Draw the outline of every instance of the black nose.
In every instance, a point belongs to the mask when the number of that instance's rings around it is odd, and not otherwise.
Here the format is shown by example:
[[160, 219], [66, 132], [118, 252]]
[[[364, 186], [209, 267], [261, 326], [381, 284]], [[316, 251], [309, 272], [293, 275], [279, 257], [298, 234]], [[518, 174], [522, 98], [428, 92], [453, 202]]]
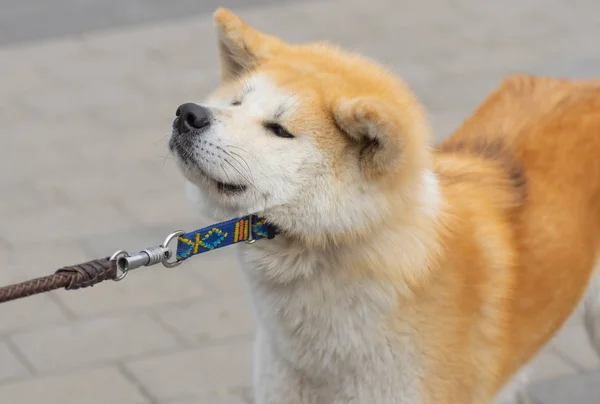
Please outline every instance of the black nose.
[[176, 112], [177, 119], [176, 126], [180, 133], [186, 133], [192, 130], [197, 130], [202, 129], [210, 125], [210, 113], [209, 109], [193, 103], [187, 103], [180, 105]]

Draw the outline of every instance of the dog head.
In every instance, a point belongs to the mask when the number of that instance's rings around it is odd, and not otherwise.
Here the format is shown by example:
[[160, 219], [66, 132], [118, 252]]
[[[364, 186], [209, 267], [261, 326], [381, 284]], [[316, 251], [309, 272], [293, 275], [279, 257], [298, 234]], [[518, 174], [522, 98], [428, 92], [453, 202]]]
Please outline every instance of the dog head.
[[339, 237], [356, 236], [385, 219], [390, 209], [402, 209], [417, 193], [425, 172], [430, 167], [429, 133], [420, 105], [402, 82], [376, 63], [324, 43], [291, 45], [273, 36], [257, 31], [228, 10], [218, 9], [214, 16], [218, 37], [222, 76], [221, 84], [204, 102], [183, 104], [178, 108], [169, 145], [192, 191], [221, 219], [256, 213], [289, 234], [321, 242]]

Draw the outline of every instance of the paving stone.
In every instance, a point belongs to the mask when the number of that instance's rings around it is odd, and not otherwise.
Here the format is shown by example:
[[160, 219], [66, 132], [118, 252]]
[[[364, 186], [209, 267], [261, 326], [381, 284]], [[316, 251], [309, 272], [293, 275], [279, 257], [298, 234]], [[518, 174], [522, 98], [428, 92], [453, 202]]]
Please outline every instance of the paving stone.
[[554, 350], [570, 361], [581, 369], [590, 370], [600, 368], [600, 359], [591, 345], [583, 325], [576, 326], [565, 327], [553, 340], [551, 344]]
[[564, 7], [566, 3], [558, 1], [553, 3], [551, 7], [547, 7], [547, 3], [542, 0], [533, 0], [519, 1], [516, 8], [516, 1], [510, 3], [473, 3], [466, 0], [461, 0], [453, 5], [463, 9], [463, 17], [470, 22], [461, 26], [461, 30], [465, 36], [475, 43], [493, 47], [499, 44], [517, 40], [517, 41], [529, 43], [533, 42], [538, 43], [543, 42], [549, 37], [561, 34], [565, 35], [568, 28], [574, 28], [565, 23], [565, 19], [553, 11], [559, 9], [565, 11]]
[[[276, 0], [205, 0], [201, 2], [190, 0], [171, 0], [167, 4], [160, 0], [148, 0], [141, 2], [133, 0], [128, 0], [117, 2], [111, 1], [101, 2], [74, 0], [62, 0], [51, 5], [39, 0], [30, 0], [23, 2], [16, 0], [4, 0], [3, 6], [6, 10], [0, 18], [2, 23], [4, 36], [0, 40], [0, 44], [6, 43], [28, 41], [66, 35], [77, 35], [85, 32], [135, 24], [152, 22], [175, 18], [184, 18], [194, 14], [209, 13], [218, 6], [237, 7], [259, 6], [275, 3]], [[17, 23], [24, 19], [36, 22], [23, 26]], [[69, 10], [68, 17], [63, 10]], [[283, 2], [279, 0], [278, 4]]]
[[432, 82], [430, 88], [422, 92], [422, 100], [428, 106], [431, 113], [436, 114], [440, 112], [453, 111], [460, 121], [464, 120], [485, 98], [489, 93], [498, 87], [502, 80], [509, 74], [502, 71], [484, 71], [482, 72], [467, 74], [440, 74], [435, 82]]
[[183, 229], [189, 231], [202, 227], [204, 223], [210, 224], [193, 211], [193, 204], [185, 197], [183, 183], [178, 190], [173, 190], [165, 191], [161, 190], [144, 193], [141, 193], [134, 198], [129, 198], [121, 202], [121, 206], [128, 215], [137, 222], [147, 227], [170, 226], [171, 231], [177, 230], [176, 226], [184, 226]]
[[173, 349], [176, 345], [176, 341], [147, 315], [138, 314], [126, 316], [104, 317], [87, 320], [76, 321], [66, 325], [45, 327], [45, 329], [11, 335], [11, 340], [27, 359], [38, 371], [47, 372], [62, 369], [118, 360], [122, 358], [131, 357]]
[[0, 339], [0, 384], [7, 381], [11, 379], [22, 378], [28, 375], [29, 373], [26, 368], [9, 348], [7, 344]]
[[[0, 336], [25, 330], [36, 328], [43, 328], [52, 324], [61, 324], [66, 322], [68, 318], [64, 311], [58, 306], [50, 293], [34, 296], [0, 304]], [[17, 281], [4, 281], [5, 277], [0, 277], [3, 286]]]
[[162, 403], [167, 404], [250, 404], [238, 395], [231, 393], [227, 391], [218, 391], [216, 392], [211, 392], [203, 394], [199, 396], [165, 401]]
[[528, 71], [534, 74], [542, 74], [560, 77], [567, 77], [579, 79], [584, 79], [597, 78], [600, 70], [600, 57], [594, 56], [591, 53], [590, 56], [573, 58], [561, 58], [560, 62], [549, 65], [547, 64], [536, 66]]
[[231, 337], [244, 337], [251, 341], [254, 330], [255, 323], [249, 300], [246, 296], [236, 297], [229, 296], [181, 304], [159, 311], [159, 315], [163, 322], [168, 325], [187, 340], [193, 343], [203, 342]]
[[[78, 241], [82, 249], [91, 257], [105, 256], [110, 255], [116, 251], [122, 249], [127, 250], [131, 255], [148, 247], [158, 245], [162, 243], [168, 234], [178, 229], [177, 223], [173, 225], [152, 227], [138, 226], [129, 231], [109, 233], [101, 235], [96, 235], [88, 237], [81, 237]], [[172, 243], [173, 248], [175, 243]]]
[[137, 404], [150, 404], [138, 390], [136, 386], [125, 378], [116, 367], [105, 367], [96, 369], [59, 374], [7, 384], [0, 385], [0, 397], [9, 398], [8, 402], [16, 404], [104, 404], [110, 403]]
[[[527, 45], [517, 40], [516, 41], [504, 44], [500, 44], [493, 47], [483, 47], [476, 52], [471, 49], [467, 48], [463, 52], [459, 51], [453, 53], [452, 57], [445, 58], [444, 71], [450, 74], [456, 74], [463, 75], [473, 73], [479, 73], [491, 70], [504, 72], [507, 74], [521, 72], [544, 61], [548, 60], [548, 56], [533, 51], [533, 45]], [[495, 60], [494, 64], [490, 66], [489, 60]]]
[[[103, 13], [115, 6], [110, 1], [91, 12], [87, 1], [59, 0], [49, 5], [43, 0], [8, 0], [0, 17], [0, 42], [48, 33], [81, 31], [111, 22], [144, 21], [156, 10], [162, 10], [154, 17], [186, 16], [155, 24], [131, 26], [34, 43], [0, 47], [0, 163], [0, 266], [0, 281], [21, 280], [124, 248], [134, 251], [158, 243], [174, 228], [192, 229], [209, 223], [197, 217], [183, 193], [181, 177], [167, 152], [166, 145], [174, 110], [181, 102], [201, 100], [218, 80], [218, 61], [211, 13], [214, 1], [177, 0], [172, 4], [157, 0], [120, 2], [119, 13]], [[107, 283], [90, 290], [52, 293], [0, 306], [0, 336], [9, 337], [36, 369], [54, 376], [13, 383], [18, 367], [10, 367], [11, 374], [0, 387], [0, 398], [9, 397], [13, 403], [146, 403], [135, 384], [113, 367], [84, 371], [97, 362], [128, 361], [128, 367], [160, 403], [232, 403], [249, 402], [251, 344], [244, 342], [253, 327], [236, 256], [237, 246], [196, 257], [175, 270], [141, 269], [121, 284]], [[436, 143], [448, 135], [506, 74], [517, 71], [587, 77], [600, 71], [595, 39], [599, 33], [597, 0], [558, 1], [530, 0], [487, 2], [427, 0], [397, 4], [384, 0], [343, 0], [309, 1], [230, 0], [248, 21], [293, 42], [325, 39], [375, 58], [404, 76], [431, 113]], [[597, 366], [576, 330], [561, 334], [537, 360], [536, 381], [550, 379], [553, 388], [570, 391], [570, 374]], [[560, 396], [544, 383], [534, 386], [550, 392], [550, 396], [535, 396], [539, 404]], [[15, 358], [0, 347], [0, 369]], [[207, 344], [203, 349], [178, 346], [182, 336], [188, 345]], [[66, 374], [59, 370], [78, 366], [79, 371]], [[577, 402], [577, 395], [568, 393], [569, 402]], [[53, 353], [43, 349], [50, 344], [57, 347]], [[50, 26], [63, 21], [65, 27]]]
[[600, 396], [600, 369], [599, 371], [581, 374], [574, 376], [550, 380], [535, 384], [529, 388], [530, 394], [535, 404], [563, 404], [567, 403], [586, 404], [597, 404]]
[[[52, 273], [57, 269], [65, 266], [77, 264], [85, 261], [89, 259], [84, 250], [77, 241], [58, 241], [49, 237], [40, 241], [35, 241], [33, 236], [31, 241], [19, 242], [19, 240], [11, 238], [9, 240], [12, 245], [10, 251], [0, 254], [0, 264], [3, 266], [0, 272], [0, 280], [6, 283], [11, 282], [23, 281], [35, 277], [44, 276]], [[32, 229], [30, 233], [36, 233]], [[41, 238], [45, 234], [40, 234]]]
[[221, 249], [200, 255], [187, 263], [187, 270], [194, 271], [199, 277], [203, 279], [207, 289], [217, 296], [243, 296], [246, 292], [244, 281], [240, 272], [240, 266], [237, 254], [239, 246], [232, 246], [225, 249]]
[[10, 235], [10, 241], [16, 243], [41, 243], [50, 236], [56, 239], [72, 239], [131, 228], [131, 223], [117, 208], [108, 204], [91, 204], [72, 206], [58, 206], [47, 210], [30, 212], [26, 215], [10, 216], [5, 216], [0, 223], [0, 233]]
[[446, 111], [431, 113], [429, 117], [432, 133], [432, 142], [436, 145], [453, 133], [459, 128], [463, 121], [463, 120], [458, 113], [452, 110], [444, 110]]
[[[4, 201], [0, 207], [0, 215], [6, 216], [22, 214], [24, 212], [46, 209], [52, 207], [57, 207], [66, 204], [66, 199], [60, 191], [56, 190], [49, 190], [49, 192], [41, 192], [34, 187], [29, 183], [17, 183], [9, 184], [5, 183], [0, 185], [0, 191], [6, 195], [12, 195]], [[11, 237], [7, 233], [6, 237]]]
[[231, 344], [224, 346], [214, 346], [186, 351], [179, 353], [158, 356], [148, 359], [129, 362], [125, 365], [145, 387], [151, 394], [161, 400], [173, 399], [183, 397], [199, 397], [212, 391], [227, 392], [236, 391], [239, 387], [251, 385], [251, 343]]
[[[47, 120], [60, 120], [67, 119], [74, 114], [86, 117], [91, 121], [98, 111], [110, 108], [114, 110], [123, 111], [130, 105], [144, 105], [146, 101], [144, 97], [123, 83], [111, 81], [104, 82], [90, 81], [85, 85], [77, 86], [64, 84], [50, 92], [46, 91], [35, 92], [29, 95], [24, 95], [18, 98], [22, 103], [36, 111], [38, 115]], [[86, 94], [83, 98], [80, 94]]]
[[[160, 158], [156, 158], [152, 164], [139, 164], [124, 173], [119, 172], [123, 169], [118, 166], [108, 167], [101, 163], [94, 164], [98, 167], [88, 172], [77, 171], [76, 166], [58, 176], [41, 176], [32, 181], [35, 188], [45, 193], [59, 193], [69, 200], [69, 204], [80, 206], [90, 206], [104, 202], [104, 206], [119, 201], [121, 205], [125, 202], [131, 205], [136, 203], [141, 204], [145, 194], [147, 195], [153, 192], [165, 192], [182, 194], [182, 186], [175, 186], [175, 184], [182, 184], [182, 180], [175, 178], [169, 180], [167, 172], [160, 168]], [[112, 231], [117, 231], [123, 229], [117, 227]], [[126, 221], [131, 218], [122, 218]], [[86, 237], [90, 233], [82, 235]]]
[[182, 267], [167, 269], [161, 265], [148, 268], [142, 268], [132, 271], [122, 282], [105, 282], [90, 289], [70, 291], [56, 296], [68, 310], [76, 315], [87, 317], [104, 313], [120, 313], [147, 308], [156, 307], [163, 305], [202, 297], [205, 293], [202, 283], [195, 274], [190, 273]]
[[585, 307], [582, 301], [578, 306], [564, 323], [563, 328], [575, 327], [579, 327], [584, 328], [584, 321]]
[[[45, 91], [51, 90], [55, 85], [38, 69], [34, 67], [25, 69], [13, 67], [11, 62], [10, 64], [5, 63], [6, 58], [0, 59], [0, 71], [4, 75], [3, 80], [3, 90], [0, 94], [0, 105], [5, 105], [13, 103], [15, 98], [18, 98], [27, 93]], [[2, 54], [1, 49], [0, 54]]]
[[[92, 59], [96, 57], [98, 50], [89, 44], [73, 37], [53, 41], [42, 41], [35, 43], [22, 44], [2, 46], [0, 49], [2, 56], [0, 59], [0, 67], [3, 73], [14, 72], [20, 69], [28, 70], [37, 69], [43, 73], [48, 66], [57, 66], [55, 65], [69, 66], [70, 62], [83, 59]], [[50, 82], [46, 84], [56, 85]]]
[[535, 358], [531, 364], [531, 374], [528, 379], [533, 382], [550, 379], [576, 374], [579, 370], [564, 360], [564, 359], [557, 355], [550, 349], [546, 348]]

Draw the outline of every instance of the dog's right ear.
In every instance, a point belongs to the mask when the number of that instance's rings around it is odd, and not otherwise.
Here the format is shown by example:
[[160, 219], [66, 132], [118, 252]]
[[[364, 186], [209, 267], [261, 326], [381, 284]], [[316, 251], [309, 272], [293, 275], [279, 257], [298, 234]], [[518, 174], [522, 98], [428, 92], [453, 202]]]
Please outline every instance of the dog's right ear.
[[389, 173], [408, 175], [425, 167], [428, 162], [429, 154], [427, 146], [428, 132], [423, 120], [419, 109], [407, 103], [399, 107], [374, 98], [366, 97], [360, 97], [351, 99], [339, 100], [333, 111], [334, 118], [339, 128], [360, 145], [360, 165], [364, 174], [371, 180], [376, 180]]
[[282, 46], [283, 42], [278, 38], [262, 33], [246, 24], [243, 20], [232, 12], [223, 8], [218, 8], [214, 14], [214, 20], [218, 36], [218, 44], [221, 63], [221, 72], [222, 80], [225, 81], [232, 79], [245, 72], [253, 69], [260, 61], [268, 58]]

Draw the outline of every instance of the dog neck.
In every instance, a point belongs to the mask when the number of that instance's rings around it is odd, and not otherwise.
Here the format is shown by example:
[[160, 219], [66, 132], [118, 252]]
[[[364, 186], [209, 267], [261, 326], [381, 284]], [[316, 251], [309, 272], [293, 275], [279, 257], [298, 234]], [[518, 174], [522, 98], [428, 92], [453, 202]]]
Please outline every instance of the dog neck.
[[[331, 237], [324, 236], [306, 237], [309, 227], [297, 233], [280, 234], [273, 240], [248, 246], [246, 253], [253, 274], [264, 282], [282, 284], [304, 280], [309, 282], [317, 272], [328, 271], [333, 276], [348, 279], [384, 278], [402, 276], [406, 278], [403, 282], [394, 283], [406, 285], [410, 289], [413, 284], [421, 284], [433, 261], [437, 259], [439, 249], [440, 217], [443, 203], [435, 174], [430, 171], [424, 171], [417, 189], [416, 197], [401, 199], [397, 205], [391, 204], [387, 211], [377, 222], [363, 227], [360, 232], [352, 232]], [[382, 274], [383, 268], [394, 268], [390, 274]]]

